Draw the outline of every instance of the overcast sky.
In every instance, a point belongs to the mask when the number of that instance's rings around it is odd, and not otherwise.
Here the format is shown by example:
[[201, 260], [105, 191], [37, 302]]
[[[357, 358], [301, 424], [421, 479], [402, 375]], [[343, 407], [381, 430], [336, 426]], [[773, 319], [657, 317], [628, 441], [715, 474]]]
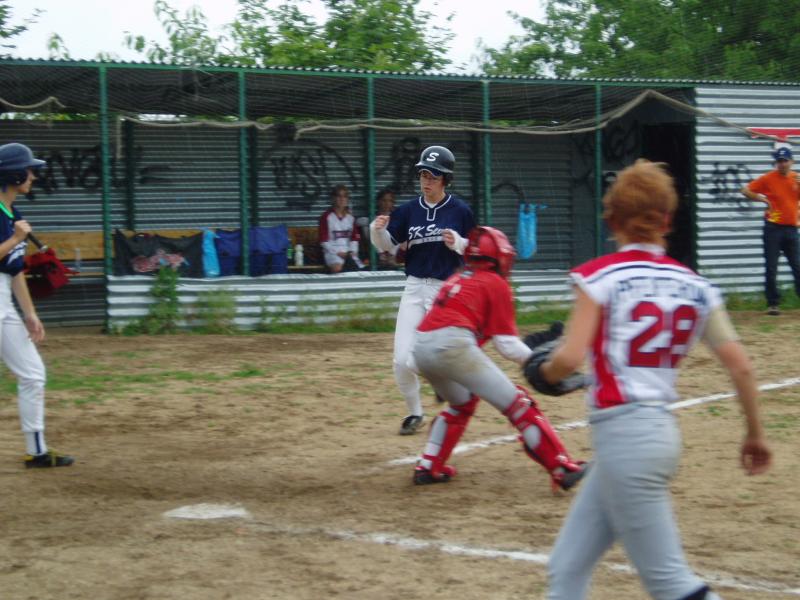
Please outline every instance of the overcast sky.
[[[33, 9], [38, 8], [44, 11], [35, 24], [30, 25], [30, 30], [11, 40], [18, 48], [11, 53], [20, 58], [44, 58], [48, 56], [47, 41], [52, 33], [59, 33], [72, 59], [94, 59], [99, 51], [114, 53], [121, 60], [146, 60], [143, 56], [125, 48], [123, 42], [126, 31], [165, 43], [166, 36], [153, 11], [154, 0], [11, 0], [12, 14], [10, 24], [17, 24], [32, 14]], [[473, 59], [479, 37], [490, 47], [498, 47], [510, 36], [521, 32], [521, 28], [506, 14], [510, 10], [529, 17], [539, 17], [543, 14], [539, 0], [491, 0], [485, 3], [474, 0], [421, 0], [419, 8], [437, 15], [455, 14], [448, 27], [457, 35], [451, 42], [450, 58], [454, 63], [453, 71], [471, 72], [478, 68]], [[221, 32], [221, 26], [234, 20], [237, 6], [236, 0], [168, 0], [169, 4], [183, 14], [188, 7], [198, 5], [207, 18], [212, 31]], [[324, 14], [320, 0], [311, 0], [306, 11], [320, 15]], [[446, 25], [443, 19], [435, 25]]]

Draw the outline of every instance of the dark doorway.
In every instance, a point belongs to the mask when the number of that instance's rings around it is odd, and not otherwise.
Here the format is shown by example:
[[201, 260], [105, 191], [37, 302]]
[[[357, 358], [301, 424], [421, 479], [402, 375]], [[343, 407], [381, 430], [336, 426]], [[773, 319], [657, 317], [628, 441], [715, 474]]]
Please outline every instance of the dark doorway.
[[671, 173], [675, 180], [679, 198], [679, 206], [674, 219], [672, 232], [667, 238], [668, 245], [667, 250], [668, 255], [692, 268], [696, 268], [695, 217], [692, 170], [694, 147], [693, 143], [694, 127], [691, 123], [667, 123], [669, 124], [644, 125], [642, 129], [642, 156], [650, 161], [667, 163]]

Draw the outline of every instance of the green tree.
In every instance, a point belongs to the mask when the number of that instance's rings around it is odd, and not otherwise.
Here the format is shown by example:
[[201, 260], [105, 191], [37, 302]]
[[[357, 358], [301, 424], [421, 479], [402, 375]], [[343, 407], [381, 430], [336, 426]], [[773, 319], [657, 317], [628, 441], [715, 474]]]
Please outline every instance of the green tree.
[[[126, 44], [152, 61], [186, 64], [269, 66], [333, 67], [399, 71], [440, 69], [448, 65], [447, 46], [453, 35], [443, 27], [428, 26], [432, 14], [418, 9], [419, 0], [324, 0], [328, 17], [321, 23], [302, 9], [307, 0], [287, 0], [277, 3], [267, 0], [240, 0], [236, 20], [225, 27], [227, 34], [218, 38], [210, 35], [205, 15], [194, 6], [183, 17], [164, 0], [156, 0], [155, 11], [168, 36], [169, 43], [165, 46], [139, 35], [127, 34]], [[225, 42], [230, 42], [230, 48], [224, 47]]]
[[11, 25], [10, 21], [12, 16], [12, 11], [8, 2], [0, 2], [0, 58], [7, 58], [10, 56], [7, 51], [17, 48], [10, 40], [28, 30], [30, 25], [36, 22], [36, 18], [43, 12], [39, 9], [35, 9], [30, 17], [24, 20], [22, 24]]
[[788, 0], [784, 2], [764, 2], [759, 0], [591, 0], [547, 0], [546, 15], [543, 23], [512, 13], [524, 30], [523, 34], [513, 37], [501, 48], [484, 48], [483, 67], [490, 74], [512, 74], [602, 77], [638, 77], [752, 80], [798, 80], [796, 55], [800, 47], [800, 0]]
[[203, 12], [196, 6], [191, 6], [182, 17], [166, 0], [155, 0], [154, 11], [168, 37], [168, 46], [163, 46], [154, 40], [148, 40], [143, 36], [126, 32], [125, 43], [127, 47], [145, 55], [149, 61], [175, 64], [204, 65], [225, 64], [231, 60], [221, 47], [227, 38], [213, 36], [209, 33], [207, 20]]
[[239, 12], [235, 21], [229, 26], [238, 51], [240, 63], [250, 66], [285, 66], [326, 67], [331, 63], [331, 50], [329, 44], [323, 37], [321, 27], [314, 18], [301, 10], [298, 2], [285, 2], [272, 9], [267, 0], [239, 0]]
[[[431, 13], [418, 10], [419, 0], [326, 0], [330, 16], [325, 25], [325, 38], [332, 44], [333, 66], [348, 68], [368, 68], [376, 70], [404, 71], [441, 69], [451, 63], [446, 57], [448, 45], [454, 35], [443, 28], [426, 26], [432, 17]], [[451, 14], [445, 20], [451, 20]]]

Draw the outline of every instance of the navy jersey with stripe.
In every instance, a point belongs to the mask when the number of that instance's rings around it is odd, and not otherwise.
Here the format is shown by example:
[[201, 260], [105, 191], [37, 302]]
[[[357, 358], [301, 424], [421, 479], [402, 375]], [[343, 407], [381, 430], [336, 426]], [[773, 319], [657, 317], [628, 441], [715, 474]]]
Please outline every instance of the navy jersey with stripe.
[[391, 214], [387, 230], [394, 244], [408, 243], [405, 258], [405, 271], [407, 275], [423, 278], [432, 278], [445, 280], [463, 265], [463, 258], [457, 253], [449, 249], [443, 241], [442, 231], [446, 229], [451, 229], [466, 238], [470, 230], [475, 227], [475, 220], [469, 204], [449, 193], [445, 198], [433, 207], [429, 207], [421, 196], [397, 207]]
[[[27, 247], [27, 241], [23, 241], [18, 244], [4, 257], [0, 261], [0, 272], [14, 276], [24, 269], [24, 259]], [[4, 211], [0, 211], [0, 244], [12, 237], [14, 232], [14, 222], [24, 219], [17, 208], [12, 206], [13, 220], [8, 217]]]

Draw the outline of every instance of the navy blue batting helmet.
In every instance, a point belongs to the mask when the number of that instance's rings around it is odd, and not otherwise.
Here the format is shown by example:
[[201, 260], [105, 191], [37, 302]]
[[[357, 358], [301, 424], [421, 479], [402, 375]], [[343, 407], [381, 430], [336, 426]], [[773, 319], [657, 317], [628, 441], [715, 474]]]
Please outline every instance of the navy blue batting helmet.
[[436, 175], [444, 175], [448, 183], [452, 178], [455, 165], [455, 158], [452, 152], [444, 146], [431, 146], [424, 149], [421, 154], [419, 162], [415, 166], [418, 172], [426, 169]]
[[39, 169], [47, 162], [35, 158], [30, 148], [24, 144], [18, 143], [10, 143], [0, 146], [0, 184], [5, 185], [19, 185], [25, 182], [27, 178], [27, 169]]

